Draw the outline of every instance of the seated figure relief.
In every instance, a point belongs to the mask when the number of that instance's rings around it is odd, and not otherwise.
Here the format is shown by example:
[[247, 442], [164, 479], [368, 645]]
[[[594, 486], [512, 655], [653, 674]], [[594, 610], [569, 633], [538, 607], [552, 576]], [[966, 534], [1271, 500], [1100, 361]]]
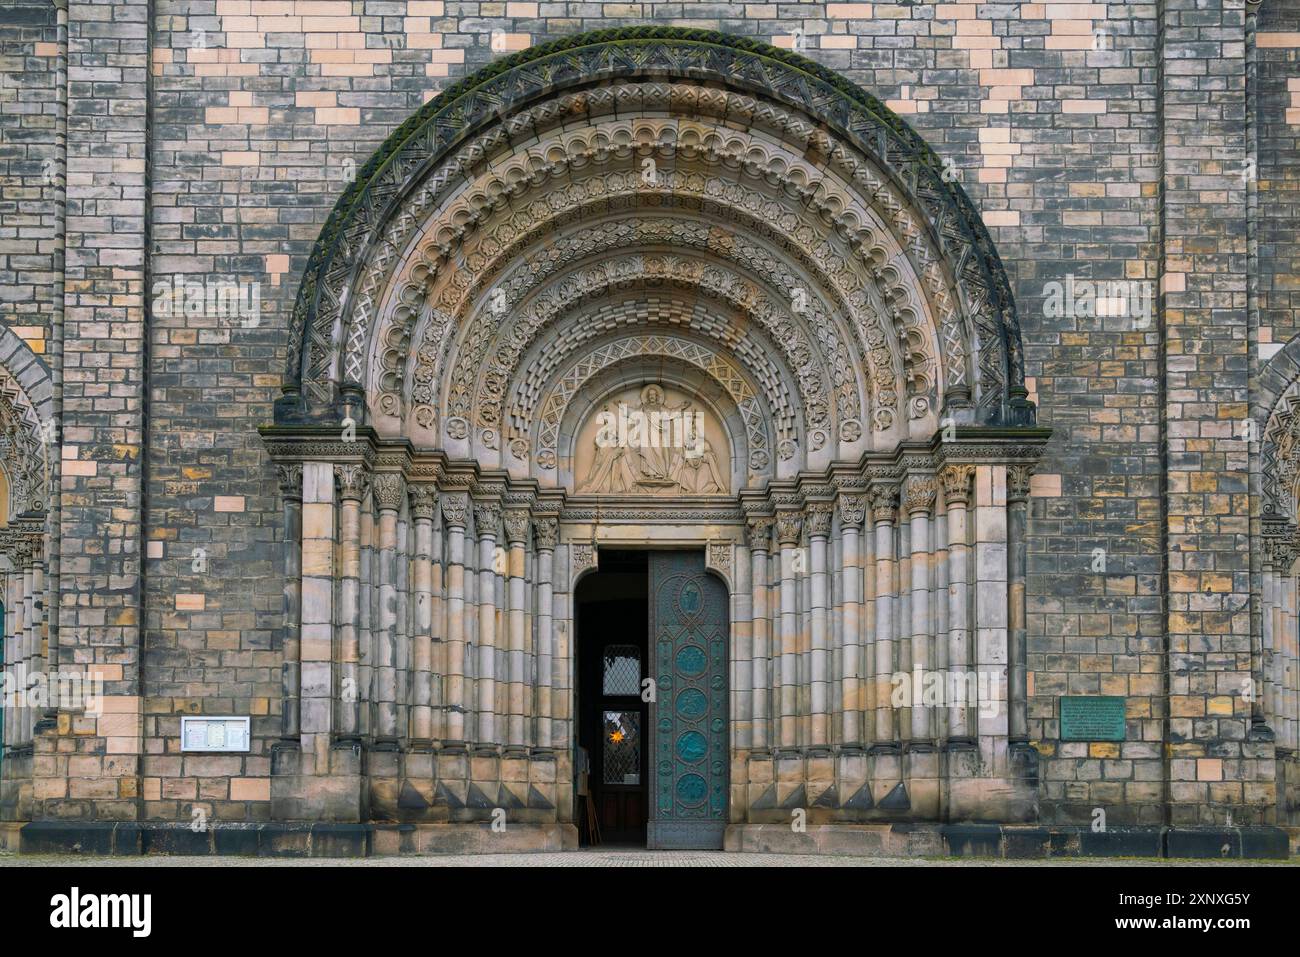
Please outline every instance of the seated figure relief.
[[580, 435], [575, 472], [578, 492], [592, 494], [706, 495], [727, 493], [729, 471], [720, 464], [715, 444], [708, 435], [718, 436], [721, 430], [694, 401], [688, 398], [670, 398], [662, 385], [651, 384], [641, 388], [639, 395], [607, 402]]

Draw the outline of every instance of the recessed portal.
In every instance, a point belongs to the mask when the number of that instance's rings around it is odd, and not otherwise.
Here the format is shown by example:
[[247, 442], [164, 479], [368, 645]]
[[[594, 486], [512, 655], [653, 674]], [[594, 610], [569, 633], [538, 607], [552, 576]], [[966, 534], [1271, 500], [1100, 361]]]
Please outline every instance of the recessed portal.
[[577, 610], [579, 744], [588, 756], [587, 796], [578, 798], [583, 843], [632, 844], [654, 848], [721, 848], [727, 820], [729, 748], [727, 660], [728, 620], [726, 587], [706, 569], [702, 550], [616, 551], [601, 549], [599, 570], [578, 584]]
[[[642, 682], [646, 675], [648, 624], [648, 553], [641, 551], [612, 551], [601, 548], [598, 571], [582, 580], [576, 589], [576, 622], [579, 665], [578, 692], [578, 743], [589, 758], [587, 797], [579, 797], [580, 833], [583, 844], [645, 845], [648, 814], [648, 702], [642, 698]], [[590, 812], [581, 804], [590, 801]]]

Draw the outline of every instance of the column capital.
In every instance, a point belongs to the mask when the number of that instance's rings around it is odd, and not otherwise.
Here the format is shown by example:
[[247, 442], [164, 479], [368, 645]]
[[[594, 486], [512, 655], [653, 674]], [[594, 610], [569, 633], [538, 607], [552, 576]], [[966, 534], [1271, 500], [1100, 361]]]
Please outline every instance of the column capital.
[[278, 486], [283, 499], [300, 501], [302, 497], [302, 484], [303, 468], [301, 463], [277, 463], [276, 467]]
[[372, 481], [373, 488], [377, 503], [381, 511], [399, 511], [406, 489], [405, 479], [401, 473], [393, 472], [387, 472], [375, 475]]
[[534, 519], [533, 526], [536, 548], [540, 551], [553, 551], [558, 543], [558, 520], [553, 516], [545, 516]]
[[943, 486], [946, 504], [967, 503], [970, 497], [972, 480], [975, 472], [975, 466], [968, 464], [948, 464], [939, 473], [939, 479]]
[[772, 534], [775, 523], [775, 518], [771, 516], [759, 515], [748, 515], [746, 519], [746, 525], [747, 541], [750, 548], [765, 551], [770, 550]]
[[810, 538], [827, 538], [830, 534], [834, 510], [833, 504], [829, 502], [815, 502], [808, 505], [806, 511], [808, 523], [808, 530]]
[[499, 502], [493, 501], [474, 501], [473, 508], [476, 533], [478, 537], [499, 537], [501, 529], [501, 506]]
[[904, 508], [909, 515], [921, 513], [929, 513], [934, 505], [937, 495], [937, 481], [933, 476], [925, 475], [914, 475], [907, 478], [903, 499]]
[[837, 502], [840, 514], [840, 518], [842, 527], [860, 527], [864, 521], [866, 512], [866, 496], [862, 494], [841, 494]]
[[799, 545], [803, 528], [803, 516], [801, 512], [795, 511], [780, 511], [776, 517], [776, 533], [778, 542], [782, 546], [790, 545], [795, 546]]
[[1028, 499], [1030, 491], [1030, 482], [1033, 472], [1033, 466], [1029, 464], [1012, 464], [1007, 467], [1007, 502], [1022, 502]]
[[441, 500], [441, 506], [444, 523], [448, 526], [464, 530], [468, 523], [468, 496], [463, 493], [451, 493], [442, 495]]
[[408, 491], [412, 517], [416, 519], [423, 519], [432, 520], [437, 509], [438, 497], [436, 486], [430, 483], [410, 484]]
[[369, 477], [365, 465], [361, 464], [340, 464], [334, 466], [334, 474], [336, 485], [342, 500], [362, 501], [369, 481]]
[[892, 523], [897, 520], [898, 514], [900, 491], [898, 484], [894, 483], [879, 483], [871, 486], [868, 495], [871, 505], [873, 523]]
[[526, 545], [529, 537], [530, 516], [528, 511], [524, 509], [507, 509], [504, 514], [504, 524], [506, 539], [510, 545]]

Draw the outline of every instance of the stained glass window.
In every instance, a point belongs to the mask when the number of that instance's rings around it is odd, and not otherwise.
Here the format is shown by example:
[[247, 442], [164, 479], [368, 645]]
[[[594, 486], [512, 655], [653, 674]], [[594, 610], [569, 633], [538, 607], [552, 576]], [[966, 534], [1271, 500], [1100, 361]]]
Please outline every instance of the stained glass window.
[[640, 759], [641, 741], [639, 712], [617, 711], [604, 711], [604, 738], [603, 783], [608, 784], [638, 785], [640, 781]]
[[609, 645], [604, 650], [603, 694], [608, 695], [639, 695], [641, 678], [640, 659], [640, 651], [636, 646], [626, 645]]

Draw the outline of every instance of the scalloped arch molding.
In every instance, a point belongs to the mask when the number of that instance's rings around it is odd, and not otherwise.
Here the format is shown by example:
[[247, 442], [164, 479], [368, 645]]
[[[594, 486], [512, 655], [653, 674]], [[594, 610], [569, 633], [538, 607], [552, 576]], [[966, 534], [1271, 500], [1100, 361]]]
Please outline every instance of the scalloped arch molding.
[[736, 388], [749, 388], [773, 412], [764, 434], [782, 439], [772, 476], [931, 436], [942, 415], [990, 427], [1032, 425], [1035, 411], [1026, 398], [1017, 316], [1003, 267], [973, 204], [920, 137], [869, 93], [803, 57], [744, 38], [676, 28], [635, 28], [583, 34], [542, 45], [496, 62], [434, 98], [389, 137], [338, 201], [311, 252], [292, 315], [286, 387], [276, 407], [277, 424], [327, 423], [360, 408], [378, 432], [527, 473], [548, 462], [531, 410], [557, 408], [555, 376], [638, 326], [664, 326], [698, 350], [718, 350], [734, 359]]

